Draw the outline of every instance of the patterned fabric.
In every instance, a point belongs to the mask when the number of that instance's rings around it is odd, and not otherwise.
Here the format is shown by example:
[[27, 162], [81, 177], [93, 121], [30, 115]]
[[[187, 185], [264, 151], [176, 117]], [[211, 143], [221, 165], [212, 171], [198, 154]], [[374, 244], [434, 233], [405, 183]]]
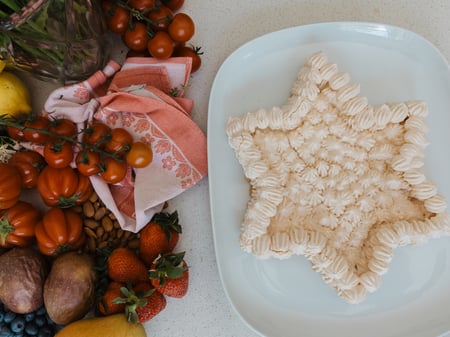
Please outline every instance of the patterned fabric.
[[[91, 181], [98, 195], [116, 216], [123, 229], [136, 232], [146, 225], [155, 213], [161, 210], [163, 204], [197, 183], [207, 174], [206, 136], [189, 116], [194, 103], [183, 95], [190, 76], [191, 62], [190, 58], [174, 58], [162, 63], [151, 58], [128, 58], [122, 67], [111, 61], [104, 70], [98, 72], [84, 82], [57, 89], [50, 95], [44, 107], [44, 113], [57, 117], [69, 118], [77, 123], [80, 131], [92, 120], [99, 120], [112, 127], [123, 127], [133, 135], [135, 141], [142, 141], [151, 144], [153, 152], [153, 161], [148, 167], [134, 170], [134, 179], [130, 168], [125, 180], [114, 185], [105, 184], [98, 176], [91, 177]], [[173, 97], [171, 92], [176, 92], [179, 96]]]

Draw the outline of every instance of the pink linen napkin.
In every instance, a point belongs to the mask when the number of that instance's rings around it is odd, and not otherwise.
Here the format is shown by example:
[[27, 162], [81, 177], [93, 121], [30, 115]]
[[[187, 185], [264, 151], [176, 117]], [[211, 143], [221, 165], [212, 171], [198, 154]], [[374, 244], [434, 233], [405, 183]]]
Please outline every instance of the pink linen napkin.
[[[110, 62], [103, 71], [99, 71], [84, 82], [56, 89], [48, 98], [44, 106], [43, 113], [56, 117], [69, 118], [77, 123], [80, 130], [93, 120], [99, 120], [112, 127], [123, 127], [133, 135], [135, 141], [143, 141], [151, 144], [153, 152], [153, 161], [148, 167], [134, 170], [135, 176], [134, 180], [130, 169], [124, 181], [114, 185], [108, 185], [98, 176], [91, 176], [91, 183], [101, 199], [117, 218], [122, 228], [136, 233], [147, 224], [156, 212], [161, 210], [165, 202], [173, 198], [194, 185], [207, 175], [206, 138], [204, 134], [190, 117], [193, 101], [183, 96], [190, 77], [191, 58], [178, 57], [163, 61], [159, 61], [152, 58], [128, 58], [121, 68], [116, 62]], [[179, 96], [170, 96], [175, 91]]]

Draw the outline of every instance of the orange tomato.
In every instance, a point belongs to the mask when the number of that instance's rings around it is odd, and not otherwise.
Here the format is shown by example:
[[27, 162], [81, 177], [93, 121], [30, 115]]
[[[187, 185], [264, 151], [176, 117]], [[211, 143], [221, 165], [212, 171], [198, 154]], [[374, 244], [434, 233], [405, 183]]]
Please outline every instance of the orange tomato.
[[21, 191], [22, 183], [22, 179], [19, 170], [14, 166], [10, 164], [4, 163], [0, 163], [0, 209], [6, 209], [11, 207], [15, 205], [19, 199]]
[[80, 215], [74, 211], [69, 209], [62, 209], [58, 207], [53, 207], [45, 213], [41, 221], [36, 225], [35, 232], [36, 239], [40, 252], [45, 255], [57, 255], [67, 251], [78, 250], [84, 242], [83, 221]]
[[18, 246], [22, 247], [29, 246], [34, 242], [35, 234], [35, 227], [41, 218], [41, 213], [30, 203], [23, 201], [18, 201], [15, 205], [10, 208], [0, 212], [0, 246], [7, 247]]
[[86, 201], [93, 192], [93, 188], [88, 177], [81, 175], [78, 171], [73, 169], [69, 166], [62, 168], [54, 168], [50, 166], [46, 166], [42, 171], [38, 178], [37, 187], [39, 194], [46, 205], [52, 207], [57, 206], [63, 208], [71, 207], [77, 204], [80, 204]]

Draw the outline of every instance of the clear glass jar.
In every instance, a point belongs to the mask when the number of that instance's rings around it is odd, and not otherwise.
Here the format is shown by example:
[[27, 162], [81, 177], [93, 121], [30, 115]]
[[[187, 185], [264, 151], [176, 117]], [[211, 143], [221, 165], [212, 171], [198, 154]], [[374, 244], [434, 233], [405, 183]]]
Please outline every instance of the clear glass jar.
[[27, 71], [39, 78], [62, 83], [70, 83], [83, 80], [96, 71], [102, 68], [108, 60], [108, 40], [106, 36], [107, 30], [105, 26], [100, 5], [96, 0], [0, 0], [0, 57], [11, 67]]

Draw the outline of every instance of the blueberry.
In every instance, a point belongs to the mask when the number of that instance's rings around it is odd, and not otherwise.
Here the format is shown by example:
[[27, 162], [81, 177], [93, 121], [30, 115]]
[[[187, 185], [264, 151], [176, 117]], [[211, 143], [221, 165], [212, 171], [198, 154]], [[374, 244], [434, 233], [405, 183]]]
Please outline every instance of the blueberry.
[[22, 316], [16, 316], [16, 317], [12, 322], [11, 320], [10, 327], [12, 332], [17, 333], [21, 332], [24, 330], [26, 322], [24, 317]]
[[37, 335], [37, 337], [53, 337], [54, 334], [51, 328], [47, 326], [45, 326], [40, 329]]
[[1, 323], [0, 326], [0, 337], [9, 337], [13, 336], [13, 334], [8, 325], [4, 323]]
[[2, 311], [0, 311], [0, 322], [1, 324], [4, 320], [5, 313]]
[[33, 322], [28, 322], [25, 327], [25, 332], [30, 335], [36, 335], [38, 333], [39, 329], [39, 327]]
[[46, 314], [46, 310], [45, 306], [40, 307], [39, 309], [37, 309], [35, 313], [39, 316], [40, 315], [44, 315]]
[[35, 321], [36, 325], [39, 327], [40, 327], [44, 326], [47, 322], [44, 316], [36, 316]]
[[35, 314], [34, 312], [30, 312], [32, 313], [28, 313], [24, 315], [26, 322], [30, 322], [34, 320], [36, 315]]
[[4, 316], [4, 321], [5, 323], [9, 323], [15, 319], [16, 315], [17, 314], [11, 311], [7, 311]]

